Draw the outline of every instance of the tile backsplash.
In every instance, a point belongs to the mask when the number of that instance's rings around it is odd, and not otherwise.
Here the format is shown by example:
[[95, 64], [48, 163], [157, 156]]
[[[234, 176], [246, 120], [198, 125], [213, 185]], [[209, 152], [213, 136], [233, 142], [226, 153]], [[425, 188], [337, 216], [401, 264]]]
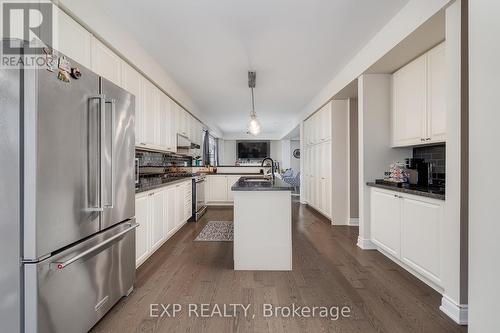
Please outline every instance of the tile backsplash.
[[429, 162], [434, 164], [434, 169], [432, 177], [434, 184], [440, 184], [444, 185], [445, 181], [446, 151], [446, 147], [445, 143], [440, 145], [416, 147], [413, 148], [413, 158], [424, 158], [425, 162]]
[[152, 152], [146, 151], [136, 150], [136, 157], [138, 160], [140, 167], [162, 167], [166, 168], [175, 167], [192, 167], [192, 157], [181, 156], [163, 153], [157, 152]]

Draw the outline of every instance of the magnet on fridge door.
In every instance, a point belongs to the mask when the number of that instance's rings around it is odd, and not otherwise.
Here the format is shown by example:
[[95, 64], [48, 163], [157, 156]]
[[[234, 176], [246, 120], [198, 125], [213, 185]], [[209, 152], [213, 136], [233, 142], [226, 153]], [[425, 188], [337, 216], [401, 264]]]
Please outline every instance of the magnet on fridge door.
[[59, 70], [58, 77], [59, 80], [66, 82], [70, 82], [70, 78], [68, 72], [63, 70]]
[[71, 76], [75, 79], [79, 79], [81, 76], [82, 75], [80, 69], [78, 67], [74, 67], [72, 68], [71, 69]]
[[46, 69], [51, 72], [53, 72], [56, 66], [54, 57], [53, 53], [53, 49], [46, 47], [43, 50], [45, 54], [45, 61]]
[[60, 58], [59, 56], [58, 65], [59, 69], [68, 73], [71, 71], [71, 67], [70, 62], [65, 58], [67, 57], [62, 56]]

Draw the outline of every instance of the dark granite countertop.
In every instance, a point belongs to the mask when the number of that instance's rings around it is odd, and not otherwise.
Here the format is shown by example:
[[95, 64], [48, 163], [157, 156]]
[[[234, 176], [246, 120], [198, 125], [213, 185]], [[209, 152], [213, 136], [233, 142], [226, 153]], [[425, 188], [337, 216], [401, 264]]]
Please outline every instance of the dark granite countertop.
[[373, 187], [399, 192], [415, 195], [436, 199], [441, 200], [445, 200], [445, 192], [442, 188], [436, 187], [426, 187], [408, 184], [404, 184], [403, 187], [398, 187], [389, 185], [374, 183], [376, 182], [367, 182], [367, 185]]
[[257, 176], [260, 175], [264, 175], [260, 173], [240, 172], [230, 172], [232, 173], [226, 172], [218, 172], [216, 173], [206, 173], [206, 175], [253, 175]]
[[235, 167], [240, 168], [241, 166], [241, 168], [245, 167], [249, 168], [253, 167], [254, 168], [264, 168], [263, 166], [259, 165], [219, 165], [214, 167], [217, 167], [215, 168], [222, 167], [229, 167], [233, 168]]
[[294, 187], [287, 183], [277, 178], [274, 180], [267, 182], [254, 182], [244, 181], [248, 178], [256, 178], [254, 177], [241, 177], [231, 188], [232, 191], [293, 191]]
[[139, 193], [148, 191], [160, 188], [167, 186], [174, 185], [183, 182], [192, 178], [193, 177], [180, 177], [176, 179], [168, 179], [159, 184], [156, 184], [148, 186], [136, 187], [135, 189], [135, 193]]

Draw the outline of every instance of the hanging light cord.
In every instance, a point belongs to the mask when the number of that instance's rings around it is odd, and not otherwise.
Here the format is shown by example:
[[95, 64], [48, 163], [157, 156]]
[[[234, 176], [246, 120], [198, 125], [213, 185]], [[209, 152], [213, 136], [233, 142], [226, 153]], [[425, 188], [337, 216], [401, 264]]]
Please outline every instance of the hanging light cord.
[[254, 91], [252, 86], [251, 89], [251, 94], [252, 108], [251, 115], [253, 116], [257, 115], [255, 113], [255, 108], [254, 95]]

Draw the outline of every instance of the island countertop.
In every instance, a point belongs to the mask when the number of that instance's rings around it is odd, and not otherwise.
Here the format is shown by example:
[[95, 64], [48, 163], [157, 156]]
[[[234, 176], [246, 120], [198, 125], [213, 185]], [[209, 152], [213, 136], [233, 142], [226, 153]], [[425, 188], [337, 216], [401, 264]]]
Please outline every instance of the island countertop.
[[249, 178], [256, 178], [254, 177], [241, 177], [231, 188], [232, 191], [293, 191], [294, 187], [280, 179], [277, 178], [269, 181], [255, 182], [244, 181]]

